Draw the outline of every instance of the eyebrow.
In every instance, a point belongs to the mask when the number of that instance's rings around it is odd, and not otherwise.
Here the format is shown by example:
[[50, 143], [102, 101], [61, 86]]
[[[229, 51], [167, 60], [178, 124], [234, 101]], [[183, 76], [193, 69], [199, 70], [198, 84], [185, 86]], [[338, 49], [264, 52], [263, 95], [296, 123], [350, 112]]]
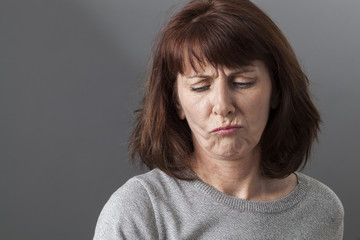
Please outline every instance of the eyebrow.
[[234, 76], [238, 74], [245, 73], [255, 72], [257, 70], [253, 68], [254, 69], [244, 68], [246, 69], [241, 69], [230, 74], [229, 73], [229, 77], [230, 77]]
[[207, 78], [210, 76], [208, 75], [200, 74], [196, 74], [187, 78]]
[[[228, 77], [232, 77], [238, 74], [245, 73], [254, 72], [257, 70], [253, 69], [249, 69], [243, 68], [245, 69], [241, 69], [237, 71], [230, 73]], [[188, 77], [189, 79], [194, 78], [206, 78], [211, 77], [210, 75], [206, 75], [202, 73], [198, 74], [196, 74], [192, 76]]]

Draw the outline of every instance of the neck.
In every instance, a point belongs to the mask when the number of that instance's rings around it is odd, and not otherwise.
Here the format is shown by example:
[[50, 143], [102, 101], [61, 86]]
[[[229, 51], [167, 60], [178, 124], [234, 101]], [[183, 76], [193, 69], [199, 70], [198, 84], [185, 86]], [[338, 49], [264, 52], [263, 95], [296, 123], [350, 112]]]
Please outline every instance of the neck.
[[260, 168], [260, 151], [248, 158], [233, 160], [235, 159], [229, 160], [209, 158], [194, 153], [192, 157], [192, 169], [202, 181], [222, 192], [229, 195], [243, 199], [258, 201], [269, 201], [278, 199], [285, 196], [295, 188], [297, 183], [295, 174], [292, 176], [285, 179], [270, 179], [261, 175]]

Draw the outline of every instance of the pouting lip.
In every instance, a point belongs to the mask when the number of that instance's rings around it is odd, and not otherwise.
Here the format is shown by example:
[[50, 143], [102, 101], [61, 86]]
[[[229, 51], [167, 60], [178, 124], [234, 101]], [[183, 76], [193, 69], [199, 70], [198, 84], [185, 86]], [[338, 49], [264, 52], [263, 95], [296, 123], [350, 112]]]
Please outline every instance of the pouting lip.
[[210, 132], [212, 133], [217, 132], [222, 130], [237, 129], [242, 128], [242, 126], [240, 125], [227, 125], [217, 128], [214, 129]]

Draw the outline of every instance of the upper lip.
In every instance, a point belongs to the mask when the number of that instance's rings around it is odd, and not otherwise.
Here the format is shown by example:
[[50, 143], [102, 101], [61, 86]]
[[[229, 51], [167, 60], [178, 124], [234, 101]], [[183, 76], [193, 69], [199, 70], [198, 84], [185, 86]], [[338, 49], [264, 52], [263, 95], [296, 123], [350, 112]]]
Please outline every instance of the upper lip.
[[242, 126], [240, 125], [235, 124], [233, 125], [228, 125], [222, 126], [218, 128], [213, 129], [211, 132], [215, 132], [223, 130], [226, 130], [234, 128], [242, 128]]

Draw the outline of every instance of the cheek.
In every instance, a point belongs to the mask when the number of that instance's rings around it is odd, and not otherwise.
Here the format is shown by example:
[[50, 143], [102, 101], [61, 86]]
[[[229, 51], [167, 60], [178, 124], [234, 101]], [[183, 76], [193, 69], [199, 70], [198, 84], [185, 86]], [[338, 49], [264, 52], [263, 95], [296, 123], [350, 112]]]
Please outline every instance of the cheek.
[[206, 100], [202, 98], [195, 96], [194, 97], [191, 93], [189, 94], [182, 94], [180, 100], [182, 108], [187, 119], [191, 118], [192, 119], [203, 119], [205, 115], [206, 117], [206, 112], [208, 108], [208, 104]]
[[270, 94], [260, 94], [256, 95], [258, 96], [254, 96], [247, 101], [248, 102], [242, 106], [247, 107], [247, 111], [244, 111], [248, 113], [248, 120], [250, 121], [257, 126], [261, 126], [265, 127], [265, 126], [267, 122], [270, 109]]
[[198, 101], [194, 101], [190, 100], [192, 101], [184, 101], [183, 104], [183, 108], [186, 120], [189, 126], [193, 133], [201, 133], [208, 128], [209, 118], [208, 110], [208, 106], [206, 102], [197, 100]]
[[187, 119], [190, 120], [194, 121], [199, 120], [203, 118], [202, 113], [204, 110], [204, 106], [203, 104], [192, 101], [185, 101], [183, 104], [184, 113]]

